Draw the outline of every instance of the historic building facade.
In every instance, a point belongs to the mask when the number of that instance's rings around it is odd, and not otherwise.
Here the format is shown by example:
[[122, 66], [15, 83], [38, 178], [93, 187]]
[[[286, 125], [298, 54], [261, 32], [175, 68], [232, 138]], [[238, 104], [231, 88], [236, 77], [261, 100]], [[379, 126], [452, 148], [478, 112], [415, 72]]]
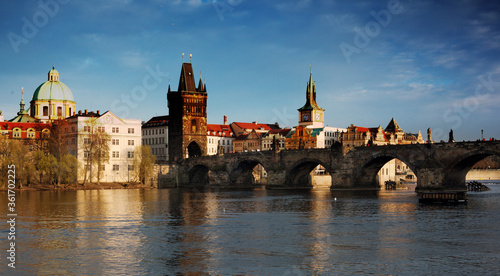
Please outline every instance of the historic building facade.
[[286, 135], [285, 144], [286, 149], [298, 149], [321, 148], [331, 147], [334, 143], [339, 141], [342, 133], [347, 129], [324, 126], [324, 109], [320, 108], [316, 100], [316, 89], [311, 70], [306, 89], [306, 103], [302, 107], [298, 109], [299, 115], [299, 124]]
[[149, 145], [151, 149], [151, 153], [156, 156], [156, 161], [159, 163], [163, 163], [169, 161], [168, 148], [168, 135], [169, 115], [164, 115], [162, 116], [156, 116], [152, 118], [148, 121], [142, 125], [142, 145]]
[[[89, 154], [85, 149], [89, 133], [93, 131], [100, 131], [105, 132], [110, 136], [109, 147], [109, 162], [104, 162], [102, 169], [102, 174], [100, 180], [102, 182], [126, 182], [133, 181], [135, 168], [133, 163], [135, 155], [136, 148], [141, 145], [141, 121], [137, 119], [123, 119], [108, 111], [102, 114], [98, 111], [89, 113], [86, 109], [84, 113], [80, 111], [73, 116], [66, 119], [68, 123], [64, 130], [66, 143], [68, 147], [70, 154], [75, 155], [82, 166], [83, 172], [80, 170], [78, 176], [78, 181], [82, 181], [85, 177], [84, 173], [87, 173], [87, 181], [97, 181], [97, 169], [86, 167], [87, 161]], [[96, 124], [92, 125], [89, 124], [89, 119], [94, 119]]]
[[235, 137], [231, 128], [227, 123], [226, 117], [224, 117], [224, 124], [207, 124], [207, 155], [224, 154], [233, 152], [233, 143], [236, 137]]
[[72, 116], [75, 111], [76, 104], [71, 91], [65, 84], [59, 81], [59, 72], [53, 67], [48, 73], [48, 80], [40, 85], [34, 92], [30, 105], [30, 115], [41, 122], [51, 122], [55, 120], [64, 119], [70, 116]]
[[182, 63], [181, 72], [177, 91], [172, 91], [169, 84], [167, 96], [169, 112], [168, 151], [170, 161], [174, 161], [185, 158], [199, 156], [207, 154], [207, 94], [206, 87], [203, 83], [200, 76], [198, 87], [196, 87], [195, 80], [191, 63]]

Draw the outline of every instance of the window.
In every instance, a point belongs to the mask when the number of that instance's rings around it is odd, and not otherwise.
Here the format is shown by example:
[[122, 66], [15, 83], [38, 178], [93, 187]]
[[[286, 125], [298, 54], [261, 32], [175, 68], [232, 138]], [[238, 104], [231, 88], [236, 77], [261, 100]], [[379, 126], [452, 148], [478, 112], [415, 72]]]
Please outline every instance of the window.
[[112, 145], [119, 145], [119, 139], [112, 139]]
[[30, 138], [35, 138], [35, 131], [32, 129], [28, 129], [27, 133], [27, 137]]
[[129, 171], [133, 171], [134, 169], [134, 165], [128, 165], [128, 169]]
[[83, 142], [84, 140], [84, 144], [90, 144], [90, 139], [88, 138], [84, 138]]
[[119, 165], [113, 165], [113, 171], [119, 171]]
[[129, 134], [133, 134], [134, 132], [134, 128], [128, 128], [128, 132]]
[[84, 126], [84, 130], [82, 131], [86, 132], [90, 132], [90, 126]]
[[134, 152], [133, 151], [129, 151], [128, 154], [128, 156], [126, 157], [130, 158], [134, 158]]
[[21, 130], [19, 128], [15, 128], [13, 131], [13, 138], [21, 138]]
[[133, 146], [134, 144], [134, 140], [128, 140], [128, 144], [129, 146]]
[[119, 151], [113, 151], [112, 153], [112, 157], [115, 158], [119, 158]]
[[102, 165], [101, 167], [101, 171], [105, 171], [105, 165]]
[[61, 117], [62, 115], [62, 107], [57, 107], [57, 116]]
[[43, 116], [49, 116], [48, 111], [48, 106], [43, 106]]
[[112, 127], [112, 133], [119, 133], [119, 127]]
[[97, 127], [97, 131], [100, 132], [105, 132], [105, 127]]
[[86, 150], [84, 153], [84, 158], [87, 158], [88, 157], [88, 153]]
[[72, 114], [72, 108], [69, 108], [69, 116], [73, 115]]

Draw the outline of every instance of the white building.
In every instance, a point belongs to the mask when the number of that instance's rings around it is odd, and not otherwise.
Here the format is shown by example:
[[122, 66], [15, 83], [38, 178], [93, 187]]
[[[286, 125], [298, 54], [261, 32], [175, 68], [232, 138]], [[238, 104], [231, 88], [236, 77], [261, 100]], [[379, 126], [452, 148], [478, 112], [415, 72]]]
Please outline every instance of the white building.
[[233, 152], [233, 142], [235, 138], [230, 126], [226, 124], [218, 125], [220, 124], [207, 124], [207, 155], [212, 155], [229, 153]]
[[147, 122], [142, 125], [142, 145], [149, 145], [151, 149], [152, 154], [156, 156], [156, 161], [160, 163], [166, 162], [169, 160], [168, 151], [168, 128], [169, 118], [168, 114], [163, 116], [157, 116], [152, 118]]
[[331, 147], [334, 143], [335, 142], [339, 142], [340, 138], [343, 135], [341, 134], [347, 130], [345, 128], [341, 128], [331, 127], [326, 126], [318, 133], [317, 138], [317, 148], [327, 148]]
[[[64, 132], [66, 133], [67, 143], [70, 149], [70, 153], [76, 156], [83, 169], [85, 169], [88, 153], [84, 151], [84, 145], [86, 142], [86, 134], [91, 130], [87, 123], [90, 118], [95, 118], [97, 123], [96, 126], [96, 131], [104, 131], [110, 136], [109, 153], [109, 162], [102, 165], [103, 169], [103, 173], [100, 180], [102, 182], [128, 182], [133, 180], [134, 173], [134, 169], [133, 161], [136, 148], [141, 145], [141, 121], [137, 119], [123, 119], [118, 117], [109, 111], [102, 114], [99, 111], [95, 112], [80, 111], [72, 117], [67, 118], [68, 124], [65, 128]], [[92, 182], [97, 182], [97, 170], [92, 167]], [[78, 177], [78, 181], [83, 181], [85, 175], [79, 170]], [[87, 180], [90, 178], [88, 173]]]

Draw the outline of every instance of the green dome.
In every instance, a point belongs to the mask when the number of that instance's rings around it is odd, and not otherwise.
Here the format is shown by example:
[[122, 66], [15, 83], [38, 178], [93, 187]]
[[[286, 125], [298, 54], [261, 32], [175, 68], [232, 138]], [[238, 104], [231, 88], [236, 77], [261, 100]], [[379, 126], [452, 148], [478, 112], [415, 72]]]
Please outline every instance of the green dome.
[[35, 91], [33, 95], [32, 101], [41, 100], [52, 100], [69, 101], [74, 102], [73, 94], [69, 88], [63, 83], [59, 81], [59, 72], [53, 68], [48, 72], [48, 80], [40, 85]]
[[64, 83], [57, 81], [46, 81], [38, 87], [35, 91], [33, 95], [32, 101], [39, 100], [61, 100], [74, 101], [74, 99], [71, 91]]

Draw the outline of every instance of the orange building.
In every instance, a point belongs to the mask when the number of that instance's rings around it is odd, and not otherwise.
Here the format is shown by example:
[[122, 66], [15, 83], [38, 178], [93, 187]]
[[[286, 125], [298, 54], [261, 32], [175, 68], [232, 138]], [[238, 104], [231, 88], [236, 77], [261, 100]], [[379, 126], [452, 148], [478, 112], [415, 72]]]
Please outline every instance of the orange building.
[[306, 126], [299, 125], [294, 129], [286, 136], [285, 143], [285, 149], [308, 149], [317, 148], [317, 136], [322, 129], [315, 129], [304, 127]]

